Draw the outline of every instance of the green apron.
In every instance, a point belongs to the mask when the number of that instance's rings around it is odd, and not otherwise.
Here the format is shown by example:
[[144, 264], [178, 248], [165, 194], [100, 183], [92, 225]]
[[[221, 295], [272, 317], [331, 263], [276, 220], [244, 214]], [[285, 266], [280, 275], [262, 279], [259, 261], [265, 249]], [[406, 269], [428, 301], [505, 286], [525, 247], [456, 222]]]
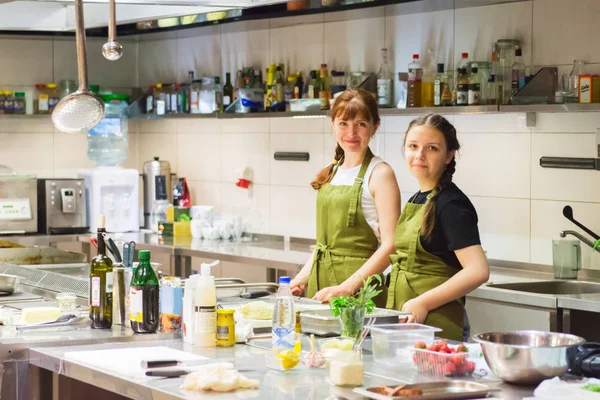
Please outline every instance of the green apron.
[[[361, 196], [363, 188], [363, 181], [369, 165], [373, 157], [373, 153], [369, 149], [364, 159], [358, 175], [353, 186], [327, 184], [320, 188], [317, 197], [317, 242], [315, 255], [307, 286], [307, 297], [312, 297], [321, 289], [341, 284], [362, 267], [378, 248], [379, 242], [374, 232], [367, 222], [362, 211]], [[374, 300], [378, 307], [384, 307], [387, 296], [387, 289], [382, 285], [383, 292]]]
[[[420, 230], [422, 223], [425, 205], [421, 204], [407, 203], [398, 221], [395, 239], [396, 254], [391, 256], [392, 269], [388, 296], [386, 308], [401, 310], [405, 302], [418, 296], [444, 283], [457, 272], [455, 268], [448, 266], [438, 257], [429, 253], [423, 248], [420, 238]], [[424, 324], [443, 329], [438, 336], [448, 339], [463, 341], [464, 305], [460, 300], [455, 300], [429, 312]]]

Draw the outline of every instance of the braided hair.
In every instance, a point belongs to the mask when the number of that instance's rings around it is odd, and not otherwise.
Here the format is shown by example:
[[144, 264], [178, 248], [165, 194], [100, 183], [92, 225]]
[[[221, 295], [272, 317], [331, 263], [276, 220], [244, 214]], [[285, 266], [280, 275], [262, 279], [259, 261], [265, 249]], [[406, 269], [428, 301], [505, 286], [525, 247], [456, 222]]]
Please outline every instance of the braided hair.
[[[433, 231], [435, 223], [435, 213], [436, 201], [441, 192], [451, 183], [456, 169], [456, 161], [454, 155], [446, 167], [438, 181], [435, 189], [435, 193], [426, 204], [420, 234], [426, 238], [430, 237]], [[417, 118], [410, 123], [406, 134], [415, 126], [427, 126], [437, 130], [444, 136], [447, 152], [460, 150], [460, 145], [457, 139], [456, 130], [452, 124], [442, 116], [438, 114], [427, 114]], [[407, 135], [405, 135], [403, 147], [405, 148]]]

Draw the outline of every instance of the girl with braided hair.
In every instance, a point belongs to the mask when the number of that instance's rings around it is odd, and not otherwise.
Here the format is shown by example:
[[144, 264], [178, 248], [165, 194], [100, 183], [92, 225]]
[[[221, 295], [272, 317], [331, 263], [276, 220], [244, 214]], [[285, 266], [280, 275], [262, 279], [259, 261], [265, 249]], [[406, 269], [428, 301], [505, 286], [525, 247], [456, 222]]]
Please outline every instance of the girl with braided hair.
[[454, 340], [468, 340], [468, 325], [464, 307], [464, 296], [488, 280], [489, 276], [489, 266], [480, 242], [475, 208], [467, 197], [452, 181], [456, 165], [455, 156], [460, 146], [458, 142], [455, 128], [442, 115], [428, 114], [413, 120], [408, 127], [403, 146], [407, 165], [412, 175], [417, 178], [421, 190], [409, 199], [397, 223], [395, 239], [396, 254], [391, 256], [392, 269], [386, 307], [412, 313], [407, 322], [423, 323], [443, 329], [439, 336]]

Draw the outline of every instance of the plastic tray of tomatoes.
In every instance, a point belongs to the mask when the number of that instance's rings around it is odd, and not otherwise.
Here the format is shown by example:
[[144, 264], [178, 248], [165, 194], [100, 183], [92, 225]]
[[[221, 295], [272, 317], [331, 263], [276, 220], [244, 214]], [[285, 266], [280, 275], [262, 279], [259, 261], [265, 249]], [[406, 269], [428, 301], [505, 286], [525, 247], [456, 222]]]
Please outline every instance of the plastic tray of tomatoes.
[[429, 345], [421, 341], [415, 343], [414, 348], [413, 360], [419, 372], [438, 376], [451, 377], [464, 377], [472, 374], [475, 368], [475, 363], [468, 360], [468, 348], [462, 344], [455, 346], [450, 345], [444, 340], [440, 340]]

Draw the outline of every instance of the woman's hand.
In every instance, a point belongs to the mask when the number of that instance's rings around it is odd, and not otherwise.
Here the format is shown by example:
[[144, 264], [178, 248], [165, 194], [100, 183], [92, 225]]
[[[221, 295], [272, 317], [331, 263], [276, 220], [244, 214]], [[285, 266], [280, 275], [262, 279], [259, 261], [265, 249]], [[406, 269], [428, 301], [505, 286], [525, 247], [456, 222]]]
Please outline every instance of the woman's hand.
[[293, 279], [290, 283], [290, 287], [292, 295], [297, 296], [301, 296], [305, 293], [306, 285], [307, 287], [308, 278], [304, 278], [300, 277], [297, 276], [297, 277]]
[[344, 296], [350, 296], [354, 294], [351, 290], [347, 289], [342, 285], [338, 285], [336, 286], [328, 287], [321, 290], [314, 295], [313, 300], [317, 300], [323, 302], [329, 302], [332, 298]]
[[417, 323], [421, 324], [424, 323], [429, 311], [427, 308], [419, 298], [415, 298], [408, 301], [403, 305], [402, 310], [404, 312], [409, 312], [413, 314], [407, 317], [407, 323]]

